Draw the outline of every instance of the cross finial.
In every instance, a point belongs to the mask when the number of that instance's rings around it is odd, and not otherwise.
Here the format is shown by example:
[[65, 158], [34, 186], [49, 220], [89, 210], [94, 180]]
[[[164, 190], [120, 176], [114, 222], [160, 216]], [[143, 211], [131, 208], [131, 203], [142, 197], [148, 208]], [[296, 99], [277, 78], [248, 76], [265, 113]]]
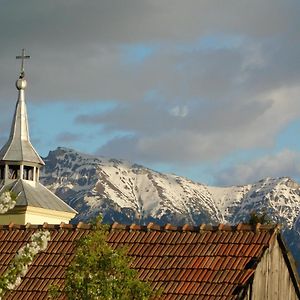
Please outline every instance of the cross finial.
[[24, 65], [24, 61], [25, 59], [29, 59], [31, 57], [27, 55], [25, 55], [25, 50], [23, 47], [22, 52], [23, 53], [19, 56], [16, 56], [16, 59], [21, 59], [21, 63], [20, 78], [23, 78], [25, 76]]

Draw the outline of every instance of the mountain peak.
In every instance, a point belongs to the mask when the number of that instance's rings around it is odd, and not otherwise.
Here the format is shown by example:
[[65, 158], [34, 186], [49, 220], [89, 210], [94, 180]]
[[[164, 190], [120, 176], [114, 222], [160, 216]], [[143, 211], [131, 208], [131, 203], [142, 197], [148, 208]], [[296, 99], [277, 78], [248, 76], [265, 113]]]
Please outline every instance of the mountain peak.
[[44, 160], [46, 164], [40, 179], [46, 186], [79, 212], [76, 220], [83, 220], [87, 221], [101, 213], [105, 222], [133, 223], [144, 224], [150, 222], [155, 222], [159, 224], [172, 223], [178, 225], [208, 223], [214, 224], [221, 223], [235, 223], [247, 221], [252, 211], [267, 213], [274, 223], [283, 224], [292, 246], [296, 249], [300, 243], [300, 223], [299, 219], [300, 209], [300, 185], [288, 177], [273, 178], [269, 177], [252, 184], [227, 187], [215, 187], [201, 184], [180, 176], [160, 173], [142, 166], [113, 158], [96, 157], [92, 155], [81, 153], [65, 147], [60, 147], [50, 152]]
[[[165, 221], [196, 223], [203, 222], [203, 217], [208, 222], [225, 222], [234, 223], [246, 219], [251, 211], [266, 211], [274, 216], [274, 221], [286, 224], [287, 226], [292, 227], [295, 219], [299, 214], [300, 200], [300, 185], [288, 177], [273, 178], [269, 177], [252, 184], [228, 187], [214, 187], [201, 184], [180, 176], [160, 173], [137, 164], [132, 164], [126, 161], [112, 158], [96, 157], [92, 155], [81, 153], [65, 147], [58, 147], [45, 158], [46, 166], [42, 179], [51, 189], [81, 212], [78, 218], [86, 219], [100, 212], [111, 221], [117, 220], [114, 212], [124, 212], [129, 222], [145, 220]], [[87, 210], [81, 211], [80, 206], [84, 206]], [[122, 215], [120, 221], [125, 221]]]

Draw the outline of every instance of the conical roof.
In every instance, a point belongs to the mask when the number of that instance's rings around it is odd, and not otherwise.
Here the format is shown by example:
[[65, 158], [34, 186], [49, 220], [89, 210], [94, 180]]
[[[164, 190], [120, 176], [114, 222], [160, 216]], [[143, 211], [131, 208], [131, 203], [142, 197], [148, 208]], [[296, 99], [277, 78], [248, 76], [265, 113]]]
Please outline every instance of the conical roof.
[[27, 162], [41, 165], [45, 165], [45, 164], [32, 145], [30, 141], [29, 133], [28, 120], [25, 99], [25, 90], [27, 83], [24, 77], [24, 73], [21, 73], [20, 78], [16, 81], [16, 86], [19, 92], [18, 99], [16, 105], [14, 116], [12, 123], [11, 130], [9, 138], [7, 142], [0, 151], [0, 160], [8, 161]]

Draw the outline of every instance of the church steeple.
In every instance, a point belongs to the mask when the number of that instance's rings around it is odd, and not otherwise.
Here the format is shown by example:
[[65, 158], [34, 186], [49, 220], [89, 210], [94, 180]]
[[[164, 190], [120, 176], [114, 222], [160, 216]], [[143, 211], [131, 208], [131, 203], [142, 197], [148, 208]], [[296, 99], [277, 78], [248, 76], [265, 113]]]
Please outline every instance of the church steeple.
[[[25, 78], [24, 63], [24, 59], [30, 57], [25, 55], [23, 48], [22, 56], [17, 56], [17, 58], [22, 58], [21, 70], [19, 78], [16, 82], [16, 87], [18, 91], [18, 98], [13, 119], [9, 138], [7, 142], [0, 151], [0, 163], [2, 166], [2, 170], [1, 174], [4, 179], [12, 179], [18, 177], [22, 179], [25, 173], [24, 169], [32, 168], [31, 172], [35, 172], [31, 175], [32, 179], [38, 180], [38, 171], [40, 167], [44, 165], [44, 163], [32, 145], [30, 141], [28, 121], [25, 99], [25, 90], [27, 86], [27, 82]], [[14, 166], [14, 170], [10, 170], [10, 165]], [[15, 168], [20, 164], [20, 169]], [[27, 176], [23, 179], [28, 179], [29, 174]], [[18, 174], [11, 174], [9, 173], [20, 173]]]
[[7, 142], [0, 151], [0, 193], [9, 191], [16, 195], [16, 206], [4, 214], [0, 214], [0, 224], [8, 224], [11, 222], [18, 224], [26, 224], [28, 221], [32, 224], [41, 224], [44, 222], [55, 224], [62, 222], [68, 222], [76, 215], [76, 211], [69, 206], [39, 182], [39, 172], [41, 167], [45, 164], [30, 142], [28, 120], [25, 101], [25, 91], [27, 84], [25, 77], [24, 64], [24, 59], [29, 58], [22, 49], [22, 55], [15, 57], [22, 59], [21, 68], [19, 78], [16, 82], [16, 87], [18, 91], [18, 98], [13, 119], [9, 138]]

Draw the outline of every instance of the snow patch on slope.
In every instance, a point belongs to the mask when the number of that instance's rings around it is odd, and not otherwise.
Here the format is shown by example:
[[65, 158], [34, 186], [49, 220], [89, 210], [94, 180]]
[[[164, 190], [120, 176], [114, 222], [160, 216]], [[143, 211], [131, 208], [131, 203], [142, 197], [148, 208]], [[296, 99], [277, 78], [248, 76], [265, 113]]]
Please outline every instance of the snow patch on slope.
[[133, 221], [144, 219], [162, 220], [171, 221], [175, 215], [176, 220], [197, 224], [201, 222], [228, 223], [236, 223], [246, 219], [251, 211], [265, 211], [273, 217], [274, 221], [285, 224], [288, 228], [292, 228], [300, 212], [300, 185], [288, 178], [267, 178], [255, 183], [242, 186], [222, 187], [209, 186], [194, 182], [186, 178], [174, 175], [160, 173], [142, 166], [119, 160], [100, 157], [94, 157], [65, 148], [60, 148], [50, 152], [46, 159], [46, 166], [41, 178], [49, 188], [76, 208], [84, 218], [90, 217], [100, 212], [104, 214], [108, 209], [113, 216], [113, 210], [124, 213]]

